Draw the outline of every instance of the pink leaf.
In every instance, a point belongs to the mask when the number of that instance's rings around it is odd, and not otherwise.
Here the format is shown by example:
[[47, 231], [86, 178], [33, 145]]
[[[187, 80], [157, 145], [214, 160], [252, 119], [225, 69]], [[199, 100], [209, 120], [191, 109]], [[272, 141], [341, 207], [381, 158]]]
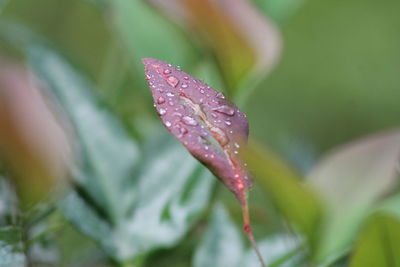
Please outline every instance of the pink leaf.
[[226, 99], [224, 95], [186, 73], [164, 62], [155, 59], [145, 58], [143, 62], [145, 66], [145, 71], [157, 111], [165, 126], [188, 150], [191, 154], [206, 166], [233, 192], [240, 202], [242, 207], [245, 223], [244, 228], [258, 254], [258, 250], [251, 232], [249, 220], [247, 200], [247, 190], [251, 185], [249, 173], [239, 156], [240, 145], [246, 143], [248, 136], [248, 122], [245, 115], [232, 103]]

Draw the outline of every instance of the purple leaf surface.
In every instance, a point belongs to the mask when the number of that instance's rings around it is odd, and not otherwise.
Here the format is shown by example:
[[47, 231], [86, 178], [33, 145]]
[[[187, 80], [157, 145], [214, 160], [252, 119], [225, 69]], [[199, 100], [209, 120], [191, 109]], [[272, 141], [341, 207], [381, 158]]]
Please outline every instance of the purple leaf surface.
[[244, 164], [239, 157], [239, 147], [247, 142], [248, 134], [248, 122], [245, 115], [231, 102], [226, 99], [224, 95], [197, 79], [170, 64], [154, 59], [146, 58], [142, 60], [145, 66], [145, 72], [157, 111], [165, 127], [187, 148], [190, 153], [207, 167], [235, 194], [242, 207], [244, 220], [244, 229], [263, 265], [265, 266], [259, 253], [251, 231], [248, 211], [247, 196], [247, 190], [251, 185], [250, 176]]

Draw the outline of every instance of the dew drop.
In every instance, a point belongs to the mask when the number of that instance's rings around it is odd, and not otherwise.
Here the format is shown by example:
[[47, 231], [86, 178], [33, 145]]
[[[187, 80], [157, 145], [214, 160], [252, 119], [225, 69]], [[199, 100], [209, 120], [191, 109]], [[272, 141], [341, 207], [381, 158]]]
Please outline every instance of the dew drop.
[[234, 145], [236, 148], [240, 148], [240, 145], [239, 144], [235, 142]]
[[166, 121], [165, 123], [166, 127], [171, 127], [172, 124], [170, 123], [172, 122]]
[[200, 91], [201, 94], [204, 94], [205, 92], [202, 88]]
[[171, 101], [170, 100], [168, 104], [171, 106], [173, 106], [175, 104]]
[[232, 122], [228, 120], [226, 122], [225, 120], [225, 124], [229, 126], [233, 123]]
[[169, 74], [172, 72], [168, 69], [166, 69], [162, 72], [165, 74]]
[[209, 150], [209, 147], [208, 146], [204, 146], [205, 151], [206, 150]]
[[211, 113], [211, 115], [213, 118], [217, 118], [219, 116], [217, 114], [213, 113]]
[[198, 125], [198, 122], [193, 118], [189, 116], [184, 116], [182, 119], [183, 123], [185, 123], [185, 124], [190, 126], [194, 126]]
[[161, 104], [165, 103], [165, 99], [164, 98], [160, 96], [157, 100], [157, 104]]
[[158, 111], [159, 115], [160, 115], [162, 116], [166, 114], [166, 110], [162, 108], [161, 107]]
[[172, 114], [173, 116], [182, 117], [182, 114], [178, 112], [175, 112]]
[[233, 108], [226, 105], [223, 105], [213, 109], [215, 111], [229, 116], [233, 116], [235, 114], [235, 110]]
[[175, 95], [173, 93], [169, 92], [165, 94], [167, 95], [165, 96], [172, 97]]
[[216, 95], [216, 97], [221, 99], [225, 99], [225, 95], [221, 92], [218, 92]]
[[168, 84], [174, 87], [176, 87], [179, 82], [178, 78], [177, 78], [174, 76], [168, 76], [166, 80]]
[[234, 152], [234, 154], [238, 155], [236, 154], [240, 153], [236, 150]]
[[150, 78], [150, 75], [146, 74], [146, 80], [150, 80], [151, 76]]
[[185, 89], [188, 88], [188, 84], [186, 83], [182, 83], [181, 88]]
[[184, 76], [185, 81], [186, 80], [189, 80], [189, 77], [188, 76]]

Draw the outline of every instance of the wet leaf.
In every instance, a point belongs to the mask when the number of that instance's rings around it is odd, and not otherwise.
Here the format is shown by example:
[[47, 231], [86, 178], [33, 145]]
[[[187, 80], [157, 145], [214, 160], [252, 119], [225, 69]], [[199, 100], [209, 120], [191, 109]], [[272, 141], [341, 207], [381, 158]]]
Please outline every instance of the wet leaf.
[[250, 225], [247, 200], [247, 190], [251, 185], [249, 174], [244, 164], [239, 157], [239, 146], [247, 141], [248, 133], [248, 123], [244, 114], [232, 103], [227, 100], [224, 95], [184, 72], [164, 62], [155, 59], [145, 58], [143, 62], [145, 66], [145, 72], [157, 111], [164, 125], [188, 150], [192, 155], [206, 166], [233, 192], [241, 204], [244, 218], [244, 229], [257, 253], [258, 253]]
[[383, 266], [400, 267], [400, 254], [398, 253], [400, 250], [400, 222], [398, 218], [383, 214], [379, 214], [371, 218], [360, 234], [356, 243], [354, 251], [350, 260], [349, 267], [368, 267]]
[[144, 59], [146, 74], [157, 111], [161, 118], [165, 127], [188, 149], [191, 154], [213, 171], [216, 175], [236, 196], [242, 203], [244, 199], [244, 190], [251, 185], [248, 174], [237, 156], [239, 144], [247, 140], [248, 132], [248, 122], [243, 113], [233, 104], [226, 100], [224, 95], [184, 72], [164, 62], [153, 59]]
[[24, 254], [24, 246], [23, 248], [21, 229], [17, 227], [11, 226], [0, 227], [0, 267], [21, 267], [26, 266], [26, 258]]
[[397, 130], [392, 130], [369, 136], [350, 144], [341, 147], [332, 152], [321, 161], [309, 175], [309, 184], [313, 186], [327, 205], [328, 212], [325, 229], [323, 232], [322, 240], [317, 252], [317, 258], [322, 259], [330, 254], [343, 249], [349, 244], [363, 219], [365, 218], [379, 199], [392, 190], [394, 185], [398, 179], [398, 163], [400, 155], [400, 132]]

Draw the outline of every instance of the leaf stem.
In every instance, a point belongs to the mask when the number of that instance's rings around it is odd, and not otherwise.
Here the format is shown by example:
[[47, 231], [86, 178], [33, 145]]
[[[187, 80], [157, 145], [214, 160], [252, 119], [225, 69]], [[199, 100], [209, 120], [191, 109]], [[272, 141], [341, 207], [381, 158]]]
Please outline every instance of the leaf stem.
[[243, 199], [242, 206], [242, 210], [244, 222], [244, 230], [254, 250], [260, 262], [262, 267], [267, 267], [267, 265], [264, 260], [260, 252], [254, 237], [252, 231], [250, 223], [250, 219], [248, 205], [247, 197]]

